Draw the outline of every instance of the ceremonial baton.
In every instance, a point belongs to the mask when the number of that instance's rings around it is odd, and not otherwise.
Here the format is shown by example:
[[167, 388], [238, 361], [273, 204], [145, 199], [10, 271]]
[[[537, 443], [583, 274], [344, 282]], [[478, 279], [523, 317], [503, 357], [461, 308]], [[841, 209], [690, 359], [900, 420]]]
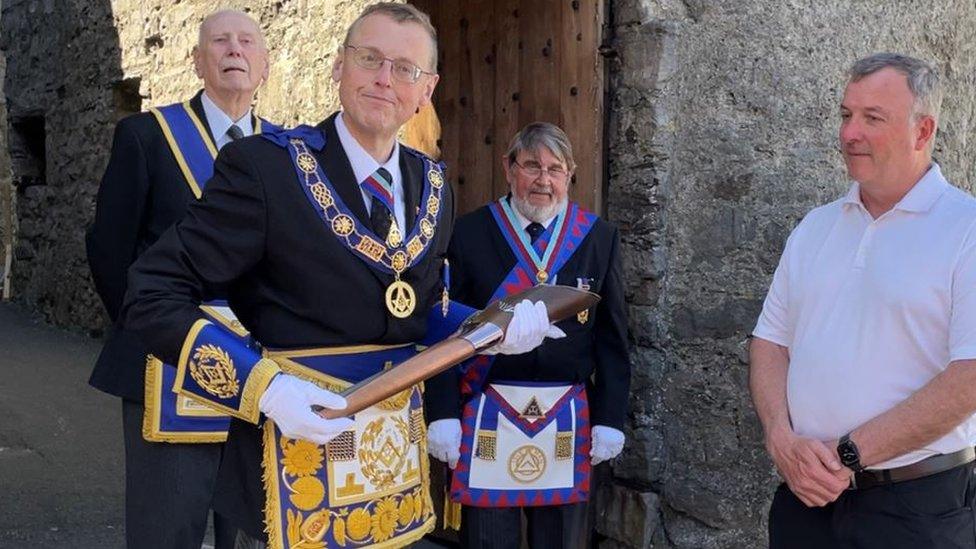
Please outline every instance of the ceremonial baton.
[[378, 373], [350, 387], [341, 393], [348, 403], [345, 409], [337, 410], [316, 406], [312, 408], [323, 417], [329, 419], [351, 415], [380, 402], [465, 360], [503, 340], [516, 304], [524, 300], [545, 302], [550, 322], [558, 322], [595, 306], [601, 298], [595, 293], [568, 286], [538, 285], [499, 300], [465, 320], [456, 333], [390, 369]]

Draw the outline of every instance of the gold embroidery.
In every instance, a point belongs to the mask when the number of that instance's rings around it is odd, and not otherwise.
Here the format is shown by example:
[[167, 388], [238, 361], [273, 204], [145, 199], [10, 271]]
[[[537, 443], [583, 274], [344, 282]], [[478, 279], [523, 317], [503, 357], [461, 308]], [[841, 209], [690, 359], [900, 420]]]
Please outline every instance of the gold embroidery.
[[355, 479], [356, 477], [355, 473], [347, 473], [345, 479], [345, 483], [341, 486], [337, 488], [337, 495], [341, 498], [365, 494], [365, 484], [356, 483]]
[[[323, 509], [308, 516], [308, 517], [300, 527], [301, 539], [308, 542], [317, 542], [323, 539], [330, 526], [330, 511], [327, 509]], [[293, 541], [290, 545], [296, 545]]]
[[508, 461], [508, 471], [511, 477], [516, 481], [522, 483], [529, 483], [534, 481], [541, 477], [546, 468], [546, 459], [544, 454], [541, 449], [533, 445], [529, 444], [520, 447], [513, 452]]
[[363, 236], [358, 244], [357, 243], [356, 249], [374, 261], [378, 262], [386, 252], [385, 248], [382, 244], [367, 236]]
[[349, 514], [347, 526], [347, 531], [349, 538], [359, 541], [363, 540], [369, 535], [371, 523], [371, 516], [368, 510], [364, 508], [356, 508]]
[[315, 183], [309, 187], [314, 197], [322, 208], [331, 208], [334, 204], [334, 200], [330, 191], [323, 183]]
[[410, 256], [411, 259], [415, 259], [422, 253], [424, 248], [423, 244], [421, 240], [418, 236], [414, 236], [407, 245], [407, 252]]
[[319, 479], [313, 476], [299, 477], [290, 485], [286, 485], [291, 493], [289, 498], [293, 505], [299, 509], [305, 511], [316, 509], [324, 500], [325, 492], [324, 486]]
[[297, 164], [300, 169], [307, 174], [310, 174], [314, 173], [317, 167], [317, 161], [310, 153], [299, 153], [296, 158]]
[[371, 518], [371, 534], [374, 541], [381, 542], [391, 538], [397, 525], [399, 514], [398, 506], [396, 501], [392, 496], [381, 500], [376, 504], [374, 513]]
[[430, 183], [426, 207], [426, 214], [418, 220], [419, 233], [410, 238], [406, 255], [402, 248], [406, 237], [397, 225], [388, 235], [387, 242], [379, 242], [370, 236], [361, 233], [359, 227], [351, 217], [340, 212], [336, 207], [335, 199], [320, 175], [317, 159], [310, 154], [304, 141], [298, 138], [292, 138], [289, 143], [294, 147], [300, 170], [304, 173], [304, 184], [308, 186], [313, 197], [322, 209], [326, 221], [338, 237], [348, 239], [347, 243], [368, 259], [398, 273], [410, 268], [411, 263], [419, 259], [435, 234], [438, 213], [440, 209], [440, 198], [444, 181], [443, 174], [437, 165], [428, 160], [424, 161], [428, 168], [427, 179]]
[[496, 458], [496, 432], [481, 430], [478, 432], [476, 453], [475, 454], [478, 458], [489, 461], [494, 461]]
[[419, 408], [410, 411], [410, 443], [417, 443], [422, 439], [423, 423], [424, 420], [423, 415], [423, 410]]
[[196, 348], [189, 364], [190, 374], [194, 381], [208, 393], [222, 399], [234, 397], [239, 393], [240, 388], [236, 370], [228, 353], [218, 346], [209, 344], [205, 344]]
[[335, 437], [326, 444], [327, 459], [331, 462], [350, 461], [355, 459], [356, 448], [355, 437], [355, 432], [351, 430], [347, 430]]
[[398, 251], [391, 257], [391, 264], [393, 269], [396, 273], [400, 273], [406, 268], [408, 261], [407, 254], [402, 251]]
[[425, 237], [429, 239], [434, 235], [435, 228], [433, 224], [426, 218], [422, 218], [420, 224], [421, 234]]
[[322, 467], [323, 459], [323, 451], [321, 447], [310, 441], [302, 439], [289, 439], [283, 436], [280, 441], [283, 456], [282, 464], [286, 473], [292, 476], [300, 477], [313, 475]]
[[[368, 424], [361, 435], [358, 453], [362, 473], [374, 486], [376, 490], [382, 490], [393, 486], [406, 463], [409, 453], [409, 428], [406, 421], [399, 417], [381, 417]], [[386, 423], [389, 418], [391, 426]]]
[[399, 247], [402, 243], [403, 238], [398, 226], [395, 220], [393, 220], [390, 227], [386, 240], [387, 246], [394, 248]]
[[407, 470], [403, 473], [402, 482], [405, 483], [409, 482], [415, 479], [419, 476], [420, 472], [418, 468], [414, 467], [412, 462], [408, 462]]
[[428, 200], [427, 205], [427, 209], [428, 213], [432, 216], [436, 216], [439, 211], [440, 204], [440, 200], [437, 196], [431, 195]]
[[340, 214], [341, 215], [335, 217], [332, 221], [332, 227], [334, 232], [341, 237], [349, 236], [354, 230], [354, 221], [348, 216]]
[[558, 432], [556, 436], [555, 449], [555, 460], [565, 460], [573, 458], [573, 440], [574, 436], [572, 432]]

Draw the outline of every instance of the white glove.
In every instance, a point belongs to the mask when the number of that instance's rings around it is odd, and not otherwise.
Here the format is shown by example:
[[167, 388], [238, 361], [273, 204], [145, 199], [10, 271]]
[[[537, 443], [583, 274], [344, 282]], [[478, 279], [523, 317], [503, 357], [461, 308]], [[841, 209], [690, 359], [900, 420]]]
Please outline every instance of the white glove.
[[348, 418], [325, 419], [312, 410], [311, 405], [318, 405], [328, 408], [340, 410], [346, 407], [346, 401], [342, 396], [323, 389], [312, 383], [288, 374], [279, 374], [272, 381], [259, 401], [259, 409], [266, 415], [273, 420], [284, 436], [291, 438], [301, 438], [323, 445], [344, 431], [351, 429], [355, 422]]
[[450, 418], [433, 421], [428, 426], [428, 452], [436, 459], [448, 464], [449, 468], [454, 469], [460, 456], [460, 449], [462, 432], [459, 419]]
[[560, 328], [550, 324], [545, 303], [540, 301], [533, 304], [528, 300], [524, 300], [515, 306], [512, 319], [508, 326], [504, 340], [500, 343], [484, 351], [484, 355], [503, 354], [512, 355], [526, 353], [540, 345], [546, 337], [557, 339], [567, 336]]
[[624, 446], [625, 440], [625, 435], [619, 430], [607, 426], [595, 425], [591, 431], [591, 464], [594, 465], [613, 458], [620, 454]]

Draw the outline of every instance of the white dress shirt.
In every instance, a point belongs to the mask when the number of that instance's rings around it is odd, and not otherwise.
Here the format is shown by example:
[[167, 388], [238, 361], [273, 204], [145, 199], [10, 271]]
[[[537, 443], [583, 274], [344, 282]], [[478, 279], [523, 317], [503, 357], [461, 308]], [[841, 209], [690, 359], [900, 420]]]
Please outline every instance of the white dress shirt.
[[240, 119], [234, 121], [209, 98], [206, 92], [201, 93], [201, 100], [210, 130], [216, 141], [216, 146], [218, 150], [231, 141], [231, 138], [226, 134], [231, 125], [237, 125], [242, 131], [244, 137], [249, 136], [253, 134], [253, 128], [250, 108]]
[[[352, 167], [357, 183], [361, 183], [368, 177], [372, 175], [382, 166], [391, 174], [393, 192], [394, 216], [402, 234], [406, 237], [405, 212], [405, 203], [403, 181], [399, 160], [400, 154], [399, 142], [395, 142], [392, 153], [385, 163], [380, 164], [368, 153], [350, 133], [343, 120], [343, 115], [340, 111], [335, 120], [336, 130], [341, 144]], [[371, 213], [372, 195], [361, 188], [361, 192], [365, 203], [367, 213]]]
[[[795, 433], [823, 441], [836, 439], [908, 398], [946, 368], [951, 361], [976, 358], [976, 199], [948, 183], [935, 163], [923, 177], [891, 210], [873, 220], [861, 201], [859, 187], [855, 182], [845, 197], [811, 211], [789, 237], [753, 335], [789, 348], [787, 395], [789, 411]], [[939, 453], [950, 453], [976, 444], [976, 420], [971, 417], [941, 438], [920, 449], [872, 467], [878, 469], [903, 466]]]

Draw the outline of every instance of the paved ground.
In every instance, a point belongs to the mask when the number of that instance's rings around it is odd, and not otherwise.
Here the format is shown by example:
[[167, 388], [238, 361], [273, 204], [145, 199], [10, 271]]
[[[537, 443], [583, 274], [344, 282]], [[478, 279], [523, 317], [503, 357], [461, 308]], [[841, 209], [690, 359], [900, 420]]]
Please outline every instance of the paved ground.
[[89, 387], [86, 382], [98, 350], [98, 342], [82, 336], [56, 330], [39, 323], [7, 302], [0, 305], [0, 470], [0, 548], [118, 547], [122, 545], [122, 506], [123, 498], [120, 402]]
[[[0, 548], [77, 548], [123, 548], [123, 470], [119, 400], [89, 388], [87, 380], [101, 343], [86, 337], [45, 326], [10, 303], [0, 303]], [[419, 549], [442, 547], [425, 541], [413, 546]], [[203, 548], [210, 547], [209, 533]]]

